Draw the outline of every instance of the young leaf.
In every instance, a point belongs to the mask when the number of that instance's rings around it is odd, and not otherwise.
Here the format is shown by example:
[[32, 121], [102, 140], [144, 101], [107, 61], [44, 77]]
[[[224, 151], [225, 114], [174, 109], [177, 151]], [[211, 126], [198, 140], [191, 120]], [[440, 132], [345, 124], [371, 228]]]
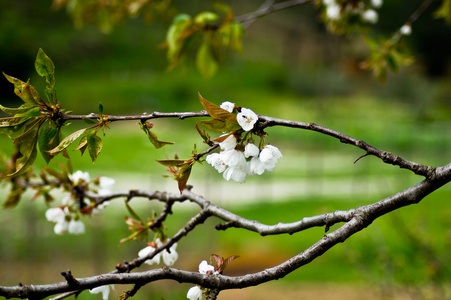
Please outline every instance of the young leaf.
[[87, 136], [87, 149], [93, 163], [95, 162], [98, 156], [101, 151], [103, 143], [101, 139], [101, 138], [96, 135], [96, 131], [91, 131]]
[[178, 176], [177, 175], [178, 187], [181, 194], [185, 188], [191, 172], [192, 168], [192, 163], [181, 168], [181, 170]]
[[18, 181], [12, 181], [11, 189], [9, 193], [7, 198], [3, 204], [3, 208], [11, 208], [16, 206], [19, 202], [24, 191], [24, 189], [21, 185], [16, 182]]
[[40, 47], [35, 61], [35, 68], [38, 75], [45, 78], [49, 88], [53, 89], [55, 83], [54, 72], [55, 67], [52, 61], [45, 53]]
[[83, 155], [85, 150], [86, 150], [87, 146], [87, 136], [85, 136], [87, 135], [83, 136], [79, 143], [79, 144], [76, 149], [72, 150], [75, 151], [80, 150], [81, 154], [82, 155]]
[[50, 150], [56, 147], [59, 143], [60, 132], [59, 131], [59, 127], [56, 126], [54, 122], [50, 121], [43, 123], [39, 130], [38, 138], [38, 142], [39, 150], [42, 156], [46, 162], [48, 164], [54, 156], [49, 153], [49, 149]]
[[149, 130], [147, 130], [147, 134], [150, 141], [157, 149], [162, 147], [166, 145], [174, 144], [173, 142], [169, 142], [163, 141], [158, 140], [157, 135], [151, 131]]
[[215, 131], [216, 132], [220, 132], [220, 133], [228, 131], [228, 129], [225, 122], [220, 120], [215, 119], [211, 119], [211, 120], [202, 121], [198, 121], [197, 123], [202, 126], [209, 130]]
[[20, 114], [25, 112], [29, 110], [34, 107], [28, 104], [24, 104], [17, 108], [8, 108], [1, 105], [0, 104], [0, 109], [7, 114], [15, 116], [16, 114]]
[[224, 260], [222, 265], [220, 269], [222, 270], [220, 271], [224, 271], [224, 269], [233, 261], [237, 258], [240, 257], [235, 255], [229, 257]]
[[37, 155], [36, 143], [37, 143], [38, 132], [41, 125], [42, 120], [38, 120], [34, 121], [28, 130], [20, 136], [13, 141], [19, 148], [19, 155], [16, 161], [16, 171], [8, 176], [18, 176], [24, 174], [31, 166], [35, 160]]
[[213, 55], [212, 55], [210, 47], [208, 43], [204, 42], [199, 48], [197, 52], [196, 59], [196, 66], [199, 71], [203, 77], [207, 78], [211, 78], [217, 71], [219, 67], [219, 65], [217, 61]]
[[71, 134], [65, 138], [54, 148], [49, 151], [48, 151], [50, 155], [55, 156], [59, 153], [65, 149], [75, 141], [79, 136], [85, 132], [87, 128], [83, 128], [85, 129], [81, 129]]
[[155, 160], [159, 163], [165, 166], [170, 167], [177, 167], [187, 162], [185, 161], [187, 160], [179, 159], [169, 159], [165, 160]]
[[224, 121], [228, 120], [231, 122], [237, 122], [236, 120], [236, 116], [232, 113], [229, 112], [212, 103], [205, 99], [198, 93], [200, 101], [205, 110], [206, 110], [213, 119]]

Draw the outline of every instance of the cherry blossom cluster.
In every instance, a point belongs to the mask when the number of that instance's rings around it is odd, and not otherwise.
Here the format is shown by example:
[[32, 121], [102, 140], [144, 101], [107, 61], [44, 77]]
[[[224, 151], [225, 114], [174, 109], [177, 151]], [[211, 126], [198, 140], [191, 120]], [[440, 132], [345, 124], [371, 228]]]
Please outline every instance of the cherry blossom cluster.
[[[198, 285], [197, 285], [190, 288], [187, 293], [187, 298], [190, 300], [203, 300], [205, 295], [208, 293], [208, 289], [203, 288]], [[213, 267], [214, 266], [208, 264], [206, 260], [203, 260], [199, 265], [199, 273], [204, 274], [212, 275], [216, 275], [220, 273], [220, 272]]]
[[[223, 176], [227, 181], [232, 180], [239, 183], [244, 183], [247, 176], [256, 175], [260, 175], [267, 171], [273, 171], [278, 159], [282, 157], [282, 155], [278, 148], [269, 144], [260, 148], [251, 142], [250, 139], [241, 140], [241, 133], [225, 133], [222, 137], [228, 136], [219, 144], [221, 152], [211, 154], [206, 157], [206, 161], [216, 169], [219, 173], [223, 173]], [[259, 117], [251, 110], [246, 108], [242, 108], [236, 117], [238, 123], [246, 133], [251, 131]], [[235, 105], [230, 102], [223, 102], [220, 107], [230, 112], [234, 111]], [[240, 144], [236, 143], [240, 138]]]
[[[176, 251], [177, 243], [175, 243], [170, 247], [169, 251], [165, 249], [161, 252], [157, 254], [151, 259], [146, 260], [144, 263], [151, 265], [155, 264], [159, 264], [162, 258], [164, 263], [168, 266], [172, 266], [178, 258], [178, 254]], [[162, 246], [163, 244], [159, 238], [158, 238], [153, 242], [148, 243], [148, 246], [139, 251], [138, 255], [141, 259], [151, 255], [157, 248]]]
[[[78, 187], [85, 189], [89, 189], [89, 185], [91, 182], [89, 173], [80, 171], [78, 171], [73, 174], [68, 175], [70, 181], [71, 193], [62, 199], [62, 204], [56, 207], [48, 209], [45, 214], [47, 220], [51, 222], [56, 223], [54, 227], [54, 232], [59, 235], [61, 235], [67, 232], [76, 235], [85, 233], [85, 225], [80, 219], [80, 214], [96, 214], [102, 212], [106, 204], [97, 205], [93, 204], [87, 199], [82, 199], [84, 205], [80, 205], [80, 199], [78, 199], [76, 194], [73, 190]], [[107, 177], [101, 177], [96, 179], [92, 182], [95, 187], [92, 187], [91, 190], [99, 195], [104, 195], [110, 193], [115, 180]]]
[[362, 1], [358, 2], [351, 1], [346, 1], [347, 3], [341, 3], [344, 1], [336, 0], [322, 0], [322, 4], [324, 5], [327, 18], [332, 21], [338, 21], [342, 19], [345, 14], [355, 15], [360, 17], [364, 22], [373, 24], [377, 23], [378, 19], [378, 14], [375, 9], [377, 9], [381, 7], [383, 3], [383, 0], [371, 0], [369, 6]]

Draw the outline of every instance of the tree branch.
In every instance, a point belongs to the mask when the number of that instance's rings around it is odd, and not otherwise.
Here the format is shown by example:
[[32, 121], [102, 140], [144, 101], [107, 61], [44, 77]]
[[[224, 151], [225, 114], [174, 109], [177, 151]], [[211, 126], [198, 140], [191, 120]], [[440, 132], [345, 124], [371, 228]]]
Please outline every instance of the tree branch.
[[[313, 260], [323, 254], [337, 244], [343, 242], [348, 238], [368, 226], [376, 219], [385, 214], [405, 206], [418, 203], [425, 197], [451, 180], [451, 164], [438, 168], [434, 180], [424, 180], [413, 186], [392, 196], [375, 203], [360, 207], [352, 211], [352, 216], [344, 225], [332, 232], [327, 234], [316, 243], [304, 251], [288, 260], [276, 266], [256, 273], [233, 277], [222, 275], [205, 275], [195, 272], [189, 272], [167, 267], [149, 271], [133, 273], [113, 273], [85, 278], [73, 279], [78, 283], [76, 286], [68, 281], [46, 285], [21, 285], [13, 287], [0, 286], [0, 295], [9, 298], [14, 297], [21, 298], [38, 299], [56, 294], [80, 290], [90, 289], [98, 286], [110, 284], [133, 284], [141, 286], [154, 281], [166, 279], [196, 284], [206, 288], [214, 289], [218, 292], [222, 290], [242, 288], [258, 285], [268, 281], [279, 279]], [[197, 224], [208, 217], [207, 210], [214, 206], [204, 201], [198, 195], [193, 195], [188, 191], [181, 195], [197, 203], [203, 203], [203, 210], [195, 217], [177, 234], [171, 239], [172, 243], [183, 236]], [[168, 248], [168, 242], [160, 248]]]
[[399, 156], [393, 154], [389, 152], [378, 149], [361, 140], [349, 136], [334, 130], [324, 127], [314, 123], [308, 123], [286, 120], [263, 116], [259, 116], [259, 120], [264, 122], [260, 125], [262, 129], [273, 126], [280, 126], [304, 129], [318, 132], [335, 138], [340, 140], [340, 142], [353, 145], [365, 151], [367, 155], [372, 155], [378, 157], [385, 163], [397, 166], [401, 168], [407, 169], [418, 175], [424, 176], [428, 179], [433, 179], [436, 171], [435, 167], [422, 165], [420, 164], [408, 161]]
[[261, 5], [255, 12], [250, 13], [235, 17], [234, 21], [243, 23], [243, 28], [247, 29], [249, 27], [259, 18], [267, 15], [273, 12], [278, 11], [298, 5], [306, 3], [312, 0], [292, 0], [286, 1], [279, 3], [274, 4], [273, 5], [274, 1], [268, 0]]

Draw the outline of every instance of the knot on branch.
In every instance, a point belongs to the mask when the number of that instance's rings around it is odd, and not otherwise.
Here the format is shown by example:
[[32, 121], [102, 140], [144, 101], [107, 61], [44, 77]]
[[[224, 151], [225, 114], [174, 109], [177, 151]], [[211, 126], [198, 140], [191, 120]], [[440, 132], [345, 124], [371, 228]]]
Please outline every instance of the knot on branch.
[[426, 175], [427, 173], [426, 178], [426, 179], [431, 181], [436, 179], [437, 174], [436, 169], [435, 167], [429, 166], [427, 168]]
[[234, 227], [235, 227], [236, 222], [234, 221], [228, 221], [230, 222], [220, 223], [215, 226], [215, 229], [219, 231], [220, 230], [224, 230], [224, 231], [229, 228]]
[[78, 286], [79, 284], [79, 283], [74, 277], [71, 272], [71, 270], [66, 271], [68, 272], [61, 272], [61, 274], [65, 279], [69, 285], [70, 286]]

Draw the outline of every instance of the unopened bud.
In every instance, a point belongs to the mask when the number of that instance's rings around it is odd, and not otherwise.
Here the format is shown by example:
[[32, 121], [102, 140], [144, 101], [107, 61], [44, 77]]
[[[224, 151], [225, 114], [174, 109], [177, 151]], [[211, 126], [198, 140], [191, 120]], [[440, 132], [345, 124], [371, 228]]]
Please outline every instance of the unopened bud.
[[152, 122], [147, 121], [146, 120], [145, 125], [148, 129], [152, 129], [154, 125]]

